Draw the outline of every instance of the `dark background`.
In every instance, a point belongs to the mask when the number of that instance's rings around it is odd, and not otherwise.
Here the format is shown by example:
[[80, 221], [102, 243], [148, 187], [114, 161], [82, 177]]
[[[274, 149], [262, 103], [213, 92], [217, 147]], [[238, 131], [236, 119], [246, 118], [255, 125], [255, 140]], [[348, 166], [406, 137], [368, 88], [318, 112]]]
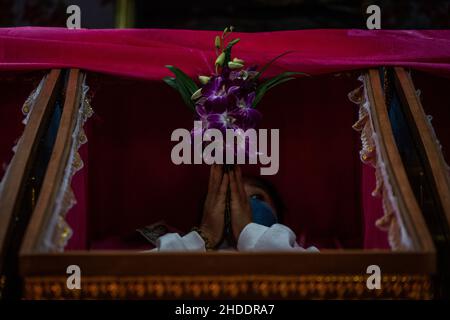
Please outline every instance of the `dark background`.
[[54, 26], [65, 27], [67, 18], [66, 9], [69, 4], [78, 4], [81, 9], [81, 22], [83, 28], [104, 28], [125, 27], [148, 28], [178, 28], [220, 30], [225, 26], [232, 25], [236, 26], [238, 31], [263, 31], [317, 28], [366, 28], [366, 9], [368, 5], [377, 4], [381, 9], [382, 29], [450, 29], [450, 0], [412, 0], [408, 1], [366, 0], [345, 1], [341, 0], [247, 0], [235, 1], [215, 0], [156, 1], [150, 0], [0, 0], [0, 27], [21, 26]]

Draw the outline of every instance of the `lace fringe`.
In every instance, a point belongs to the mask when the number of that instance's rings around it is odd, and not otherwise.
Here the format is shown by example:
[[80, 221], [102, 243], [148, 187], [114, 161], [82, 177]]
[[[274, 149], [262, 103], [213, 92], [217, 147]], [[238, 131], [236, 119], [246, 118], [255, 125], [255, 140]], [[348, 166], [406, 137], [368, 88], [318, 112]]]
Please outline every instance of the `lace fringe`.
[[412, 242], [407, 234], [402, 222], [398, 206], [397, 199], [392, 190], [385, 164], [379, 150], [379, 140], [377, 134], [373, 129], [370, 108], [370, 102], [367, 95], [367, 88], [364, 77], [360, 76], [359, 79], [363, 84], [348, 94], [349, 100], [358, 105], [359, 105], [359, 118], [352, 128], [361, 133], [361, 139], [362, 147], [360, 151], [360, 158], [362, 162], [375, 168], [376, 182], [376, 186], [371, 195], [375, 197], [381, 197], [382, 201], [384, 216], [378, 219], [375, 224], [378, 228], [388, 233], [388, 240], [391, 250], [412, 249]]
[[86, 84], [86, 79], [83, 79], [81, 101], [74, 130], [72, 134], [72, 144], [68, 160], [65, 168], [62, 182], [55, 201], [55, 206], [51, 218], [49, 227], [44, 238], [43, 251], [62, 252], [73, 234], [73, 232], [66, 220], [66, 214], [76, 203], [76, 199], [71, 186], [71, 182], [74, 175], [83, 168], [83, 162], [78, 151], [81, 146], [87, 142], [87, 138], [83, 128], [85, 123], [93, 114], [93, 112], [88, 95], [89, 88]]

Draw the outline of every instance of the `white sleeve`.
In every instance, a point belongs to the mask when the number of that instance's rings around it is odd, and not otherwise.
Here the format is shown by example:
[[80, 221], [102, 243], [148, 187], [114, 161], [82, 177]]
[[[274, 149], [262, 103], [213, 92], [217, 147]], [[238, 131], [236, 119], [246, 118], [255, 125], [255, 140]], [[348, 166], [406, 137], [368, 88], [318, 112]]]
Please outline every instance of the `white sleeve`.
[[239, 237], [237, 247], [239, 251], [297, 251], [318, 252], [319, 250], [315, 247], [310, 247], [306, 249], [299, 246], [296, 242], [296, 235], [291, 229], [284, 225], [280, 224], [275, 224], [270, 227], [268, 227], [254, 223], [249, 223], [242, 231]]
[[169, 233], [162, 236], [157, 240], [157, 247], [151, 251], [206, 251], [204, 241], [201, 237], [195, 230], [181, 237], [178, 233]]

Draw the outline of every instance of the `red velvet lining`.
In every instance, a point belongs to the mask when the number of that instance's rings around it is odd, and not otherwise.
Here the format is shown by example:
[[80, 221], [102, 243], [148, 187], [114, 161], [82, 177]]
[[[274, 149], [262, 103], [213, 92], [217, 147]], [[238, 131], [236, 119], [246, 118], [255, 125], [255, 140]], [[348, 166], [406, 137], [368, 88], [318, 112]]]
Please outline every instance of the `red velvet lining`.
[[23, 104], [31, 92], [38, 84], [42, 76], [42, 72], [4, 72], [0, 74], [0, 97], [1, 101], [0, 106], [0, 181], [5, 173], [6, 167], [10, 162], [14, 154], [12, 148], [17, 142], [25, 127], [22, 123], [23, 117], [22, 108]]
[[437, 137], [442, 146], [442, 150], [447, 163], [450, 163], [450, 97], [449, 93], [450, 87], [450, 79], [421, 72], [415, 71], [413, 73], [413, 79], [415, 88], [421, 92], [421, 99], [425, 113], [432, 116], [432, 120], [431, 122]]
[[[95, 81], [88, 74], [88, 82], [95, 83], [92, 104], [96, 114], [86, 124], [88, 143], [81, 152], [86, 167], [76, 175], [73, 183], [78, 203], [68, 215], [68, 220], [76, 232], [67, 249], [142, 247], [135, 243], [128, 246], [119, 239], [129, 239], [136, 228], [164, 219], [169, 224], [183, 231], [188, 231], [198, 221], [202, 200], [207, 188], [208, 165], [173, 165], [170, 158], [170, 151], [175, 143], [170, 141], [171, 132], [177, 128], [192, 128], [193, 116], [190, 110], [184, 106], [178, 94], [162, 82], [129, 80], [102, 76]], [[348, 100], [347, 93], [361, 84], [353, 77], [338, 77], [330, 75], [296, 80], [275, 89], [266, 96], [260, 107], [264, 117], [260, 128], [280, 128], [280, 169], [276, 176], [265, 176], [275, 184], [283, 198], [287, 208], [284, 222], [296, 232], [302, 244], [330, 248], [364, 248], [364, 230], [368, 235], [374, 227], [372, 221], [382, 215], [379, 206], [370, 212], [370, 225], [364, 225], [364, 216], [362, 212], [362, 197], [370, 196], [373, 186], [361, 183], [361, 165], [358, 154], [360, 146], [359, 134], [351, 128], [357, 116], [358, 107]], [[370, 247], [386, 247], [385, 239], [370, 243]], [[245, 166], [244, 172], [256, 174], [259, 170], [256, 166]], [[365, 207], [370, 207], [379, 200], [364, 201]]]

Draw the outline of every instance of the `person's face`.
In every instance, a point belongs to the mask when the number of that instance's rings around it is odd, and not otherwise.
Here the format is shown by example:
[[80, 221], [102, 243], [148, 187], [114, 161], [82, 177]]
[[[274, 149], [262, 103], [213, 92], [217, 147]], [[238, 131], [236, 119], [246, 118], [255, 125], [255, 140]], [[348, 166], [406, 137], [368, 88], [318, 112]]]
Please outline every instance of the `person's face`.
[[244, 188], [246, 193], [249, 198], [250, 199], [255, 198], [267, 203], [274, 213], [276, 214], [276, 211], [273, 199], [270, 196], [265, 190], [257, 186], [252, 184], [248, 181], [244, 181]]

